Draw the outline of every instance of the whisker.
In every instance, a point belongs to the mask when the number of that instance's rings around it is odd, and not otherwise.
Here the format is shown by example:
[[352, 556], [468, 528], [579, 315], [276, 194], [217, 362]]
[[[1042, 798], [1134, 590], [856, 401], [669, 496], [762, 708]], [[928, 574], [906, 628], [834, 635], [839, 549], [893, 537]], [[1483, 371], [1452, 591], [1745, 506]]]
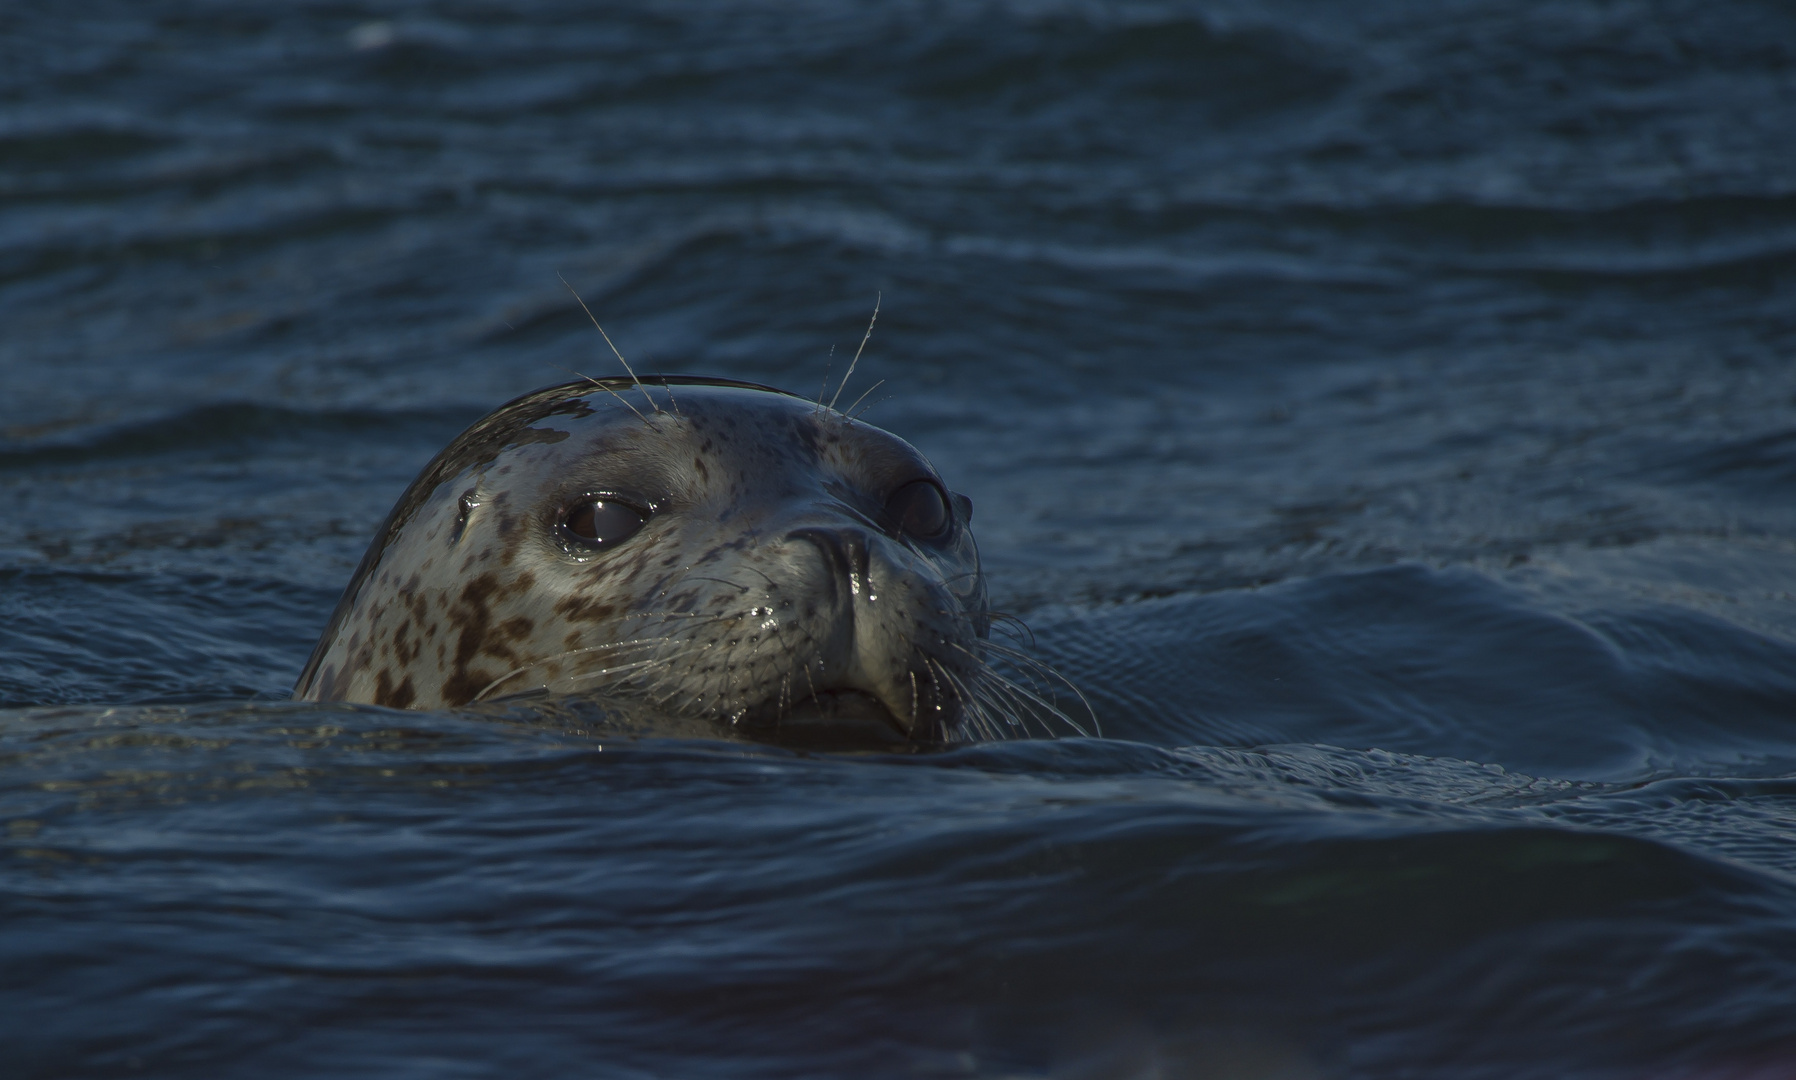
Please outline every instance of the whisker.
[[861, 343], [843, 378], [829, 404], [829, 409], [834, 410], [841, 394], [845, 388], [871, 335], [878, 316], [882, 299], [882, 293], [876, 293], [876, 304]]
[[641, 412], [609, 386], [595, 378], [570, 368], [563, 367], [561, 369], [588, 381], [598, 388], [610, 394], [622, 403], [644, 423], [653, 430], [653, 426]]
[[[779, 584], [772, 576], [759, 568], [754, 566], [744, 564], [740, 568], [745, 569], [758, 574], [764, 578], [772, 588], [777, 589]], [[690, 580], [713, 580], [700, 578]], [[767, 598], [771, 601], [771, 593]]]
[[[780, 691], [775, 710], [775, 724], [776, 738], [781, 724], [790, 713], [794, 703], [791, 690], [792, 684], [792, 673], [789, 668], [781, 674]], [[785, 648], [785, 626], [775, 619], [772, 628], [774, 635], [780, 639], [782, 648]], [[807, 682], [811, 682], [809, 670], [809, 659], [803, 667]], [[815, 694], [814, 682], [811, 694]]]
[[1001, 723], [987, 703], [981, 699], [975, 697], [970, 704], [974, 730], [984, 741], [1006, 741], [1011, 735], [1005, 723]]
[[521, 674], [572, 657], [597, 652], [650, 646], [671, 639], [651, 638], [608, 643], [567, 651], [534, 661], [530, 664], [515, 668], [493, 680], [471, 698], [469, 702], [479, 702], [500, 685]]
[[1012, 733], [1009, 729], [1017, 726], [1009, 716], [1003, 716], [977, 693], [970, 693], [969, 698], [974, 714], [978, 719], [979, 729], [988, 741], [1004, 741], [1010, 737]]
[[976, 569], [957, 574], [948, 576], [941, 579], [943, 585], [951, 585], [957, 582], [971, 579], [975, 580], [979, 578], [982, 572]]
[[[662, 705], [671, 698], [655, 699], [653, 695], [659, 686], [669, 681], [669, 664], [703, 652], [711, 646], [703, 643], [687, 643], [686, 647], [669, 653], [659, 653], [651, 657], [614, 668], [586, 674], [575, 678], [592, 678], [635, 670], [654, 670], [660, 675], [656, 682], [646, 687], [641, 687], [637, 692], [658, 706]], [[620, 690], [629, 688], [619, 686]]]
[[[991, 698], [989, 704], [997, 711], [1008, 728], [1024, 736], [1028, 736], [1028, 719], [1034, 715], [1034, 709], [1029, 707], [1029, 703], [1016, 692], [1015, 688], [993, 678], [992, 673], [987, 671], [975, 685], [975, 692], [985, 704], [989, 694]], [[1053, 736], [1052, 730], [1044, 722], [1043, 729], [1048, 738]]]
[[966, 683], [938, 661], [931, 660], [950, 683], [964, 707], [963, 714], [975, 730], [991, 741], [1003, 741], [1005, 736], [985, 702], [968, 687]]
[[888, 394], [880, 397], [868, 403], [858, 411], [852, 411], [848, 414], [850, 419], [858, 419], [874, 408], [883, 403], [892, 399], [894, 395]]
[[886, 380], [882, 379], [876, 382], [860, 395], [844, 412], [852, 419], [854, 411], [866, 397], [883, 385]]
[[1004, 626], [1007, 631], [1018, 634], [1017, 641], [1023, 641], [1026, 634], [1027, 643], [1030, 647], [1034, 647], [1036, 642], [1033, 632], [1020, 617], [1009, 613], [992, 611], [987, 613], [987, 618], [995, 624]]
[[572, 683], [658, 666], [665, 662], [664, 658], [656, 657], [566, 677], [565, 682]]
[[[959, 726], [978, 726], [979, 720], [974, 710], [978, 707], [964, 691], [964, 686], [957, 681], [941, 662], [932, 657], [924, 656], [925, 671], [930, 675], [938, 705], [944, 698], [944, 681], [953, 693], [955, 701], [961, 705]], [[944, 731], [944, 737], [951, 733]]]
[[[671, 666], [673, 661], [698, 655], [716, 647], [717, 642], [713, 640], [695, 640], [686, 637], [670, 635], [662, 639], [668, 647], [678, 644], [684, 647], [676, 652], [659, 654], [655, 659], [665, 665], [651, 685], [642, 688], [642, 692], [659, 707], [679, 696], [682, 689], [690, 691], [690, 686], [683, 686], [679, 680], [685, 678], [685, 673], [677, 671]], [[682, 632], [692, 627], [728, 626], [741, 621], [740, 617], [711, 613], [670, 612], [663, 615], [669, 619], [698, 619], [697, 623], [687, 622], [681, 628]], [[674, 687], [668, 693], [660, 694], [664, 686]], [[715, 690], [721, 701], [723, 690], [720, 686]], [[683, 706], [680, 712], [689, 713], [691, 708]], [[702, 700], [702, 694], [693, 700]]]
[[557, 276], [574, 297], [614, 354], [629, 375], [637, 389], [642, 392], [654, 412], [659, 413], [660, 409], [639, 378], [622, 355], [579, 294], [558, 270]]
[[[1006, 693], [1018, 695], [1062, 721], [1083, 737], [1094, 737], [1092, 733], [1058, 706], [1043, 695], [1053, 693], [1045, 687], [1039, 687], [1043, 693], [1037, 693], [1015, 681], [985, 662], [982, 656], [956, 643], [950, 642], [951, 647], [984, 664], [982, 673]], [[1101, 731], [1095, 711], [1079, 689], [1071, 681], [1048, 665], [1022, 652], [986, 641], [985, 648], [999, 657], [1024, 668], [1027, 675], [1042, 677], [1063, 685], [1080, 701], [1094, 729]]]

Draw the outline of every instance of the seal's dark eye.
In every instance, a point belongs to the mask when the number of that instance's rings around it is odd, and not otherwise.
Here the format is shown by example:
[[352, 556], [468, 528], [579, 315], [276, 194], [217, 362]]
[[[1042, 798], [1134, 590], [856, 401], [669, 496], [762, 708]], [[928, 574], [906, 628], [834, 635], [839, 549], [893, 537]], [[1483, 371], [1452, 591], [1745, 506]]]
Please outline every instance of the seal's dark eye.
[[563, 526], [570, 538], [588, 547], [600, 548], [608, 547], [627, 539], [641, 529], [646, 520], [646, 513], [614, 499], [592, 498], [582, 500], [571, 505], [565, 514]]
[[952, 520], [952, 513], [945, 495], [937, 484], [929, 480], [916, 480], [901, 486], [887, 499], [885, 510], [887, 519], [897, 531], [917, 539], [926, 540], [940, 539], [945, 535]]

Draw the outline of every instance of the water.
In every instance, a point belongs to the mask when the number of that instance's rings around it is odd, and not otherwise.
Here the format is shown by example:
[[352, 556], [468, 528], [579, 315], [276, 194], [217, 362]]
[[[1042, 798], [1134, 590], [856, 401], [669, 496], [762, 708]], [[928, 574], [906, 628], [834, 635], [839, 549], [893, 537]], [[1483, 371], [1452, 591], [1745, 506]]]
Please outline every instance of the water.
[[[1796, 13], [1777, 3], [887, 3], [91, 3], [0, 12], [0, 934], [0, 1029], [14, 1076], [452, 1076], [1511, 1077], [1763, 1080], [1796, 1072], [1796, 150]], [[806, 755], [718, 742], [603, 738], [574, 720], [291, 705], [283, 700], [372, 530], [415, 471], [463, 425], [511, 395], [613, 364], [556, 276], [578, 287], [637, 365], [814, 388], [841, 375], [879, 296], [881, 319], [849, 393], [873, 387], [871, 419], [912, 440], [971, 498], [995, 600], [1090, 698], [1109, 738], [980, 746], [918, 756]]]

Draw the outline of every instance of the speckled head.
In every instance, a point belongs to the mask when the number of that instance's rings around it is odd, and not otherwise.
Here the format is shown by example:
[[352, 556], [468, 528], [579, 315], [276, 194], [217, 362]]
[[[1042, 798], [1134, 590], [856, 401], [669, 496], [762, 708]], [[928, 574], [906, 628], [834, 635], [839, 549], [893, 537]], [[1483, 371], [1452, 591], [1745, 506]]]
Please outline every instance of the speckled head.
[[467, 429], [422, 472], [382, 526], [297, 684], [296, 697], [417, 708], [452, 707], [530, 692], [573, 693], [684, 718], [709, 717], [746, 731], [820, 725], [869, 726], [916, 742], [952, 737], [974, 697], [989, 620], [967, 498], [950, 493], [930, 464], [904, 440], [804, 399], [750, 383], [658, 376], [639, 387], [621, 379], [549, 387], [512, 401]]

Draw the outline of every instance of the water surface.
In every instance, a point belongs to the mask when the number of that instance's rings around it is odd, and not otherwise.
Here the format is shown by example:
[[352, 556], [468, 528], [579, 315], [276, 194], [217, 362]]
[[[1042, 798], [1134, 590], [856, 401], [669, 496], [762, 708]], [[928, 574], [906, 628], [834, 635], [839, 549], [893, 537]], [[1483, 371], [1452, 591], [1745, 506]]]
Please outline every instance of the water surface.
[[[1796, 147], [1796, 15], [1779, 3], [1034, 3], [80, 3], [0, 13], [0, 971], [0, 1028], [19, 1076], [717, 1076], [1769, 1078], [1796, 1070]], [[557, 276], [578, 288], [637, 366], [833, 390], [879, 297], [880, 323], [848, 389], [970, 496], [995, 600], [1090, 700], [1108, 736], [896, 756], [805, 754], [704, 740], [618, 738], [579, 719], [291, 705], [286, 694], [375, 526], [417, 469], [464, 425], [515, 393], [614, 365]]]

